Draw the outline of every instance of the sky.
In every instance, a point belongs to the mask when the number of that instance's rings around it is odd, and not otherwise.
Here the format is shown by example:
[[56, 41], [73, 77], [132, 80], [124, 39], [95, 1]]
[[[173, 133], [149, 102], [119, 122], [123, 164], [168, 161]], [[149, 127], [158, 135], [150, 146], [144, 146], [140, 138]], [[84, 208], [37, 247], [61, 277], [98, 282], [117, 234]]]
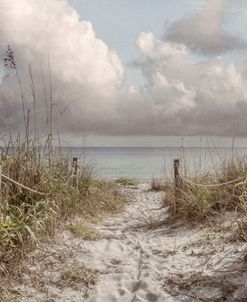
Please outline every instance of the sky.
[[[125, 65], [126, 74], [125, 79], [125, 85], [143, 85], [144, 78], [140, 70], [131, 67], [131, 62], [136, 59], [143, 59], [143, 57], [136, 47], [135, 40], [141, 32], [153, 32], [158, 38], [162, 39], [166, 31], [172, 23], [185, 17], [195, 14], [203, 4], [204, 0], [177, 0], [173, 1], [157, 0], [152, 1], [148, 0], [99, 0], [70, 0], [69, 2], [78, 12], [81, 20], [90, 20], [93, 24], [98, 37], [105, 41], [111, 47], [117, 50], [118, 54]], [[247, 33], [245, 29], [247, 12], [247, 6], [243, 0], [235, 0], [234, 4], [229, 2], [225, 9], [225, 15], [227, 20], [224, 21], [224, 26], [229, 31], [247, 40]], [[223, 54], [226, 60], [233, 61], [238, 64], [241, 56], [238, 51]], [[192, 53], [196, 60], [203, 59], [202, 54]]]
[[[53, 120], [54, 130], [70, 144], [76, 144], [85, 131], [92, 145], [179, 145], [182, 137], [186, 137], [189, 142], [199, 144], [200, 137], [213, 137], [220, 145], [232, 143], [230, 137], [239, 137], [243, 146], [247, 141], [247, 66], [247, 4], [245, 0], [71, 0], [0, 0], [0, 48], [1, 62], [0, 105], [0, 130], [2, 135], [20, 132], [23, 127], [23, 110], [29, 117], [31, 126], [34, 126], [34, 97], [35, 95], [36, 123], [41, 136], [48, 132], [49, 103], [52, 96]], [[3, 66], [8, 44], [14, 55], [14, 67], [8, 62]], [[21, 94], [24, 101], [22, 105]]]
[[76, 9], [80, 16], [80, 20], [90, 20], [93, 24], [98, 37], [105, 41], [110, 47], [116, 49], [122, 61], [125, 65], [126, 74], [125, 77], [125, 85], [143, 85], [144, 79], [140, 70], [131, 67], [131, 62], [143, 58], [141, 54], [135, 46], [135, 40], [141, 32], [152, 32], [161, 39], [166, 27], [172, 22], [194, 11], [199, 8], [203, 1], [201, 0], [188, 1], [180, 0], [174, 1], [154, 0], [151, 5], [150, 0], [139, 0], [135, 1], [127, 0], [85, 0], [69, 0], [70, 4]]

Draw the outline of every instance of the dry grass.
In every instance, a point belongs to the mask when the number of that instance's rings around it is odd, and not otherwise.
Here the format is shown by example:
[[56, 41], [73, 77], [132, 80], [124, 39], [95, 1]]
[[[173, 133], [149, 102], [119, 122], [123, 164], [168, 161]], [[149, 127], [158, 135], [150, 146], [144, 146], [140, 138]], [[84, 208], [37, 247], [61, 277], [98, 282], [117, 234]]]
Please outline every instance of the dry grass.
[[[172, 209], [175, 218], [182, 218], [192, 223], [199, 223], [217, 221], [220, 217], [224, 217], [228, 212], [232, 212], [233, 219], [232, 223], [236, 222], [237, 226], [236, 234], [236, 238], [242, 240], [247, 241], [247, 178], [222, 186], [208, 187], [202, 187], [181, 181], [180, 188], [175, 199], [175, 190], [173, 185], [167, 186], [166, 191], [166, 195], [164, 200], [164, 204]], [[240, 160], [232, 161], [229, 162], [225, 161], [220, 168], [210, 175], [201, 175], [194, 177], [190, 177], [190, 180], [195, 183], [204, 184], [220, 184], [247, 176], [247, 160]]]
[[101, 239], [101, 237], [97, 230], [87, 224], [86, 224], [82, 222], [77, 222], [79, 223], [73, 223], [66, 225], [66, 228], [72, 233], [76, 236], [77, 236], [85, 240], [96, 240]]
[[71, 265], [72, 266], [67, 266], [62, 269], [61, 280], [61, 286], [66, 287], [72, 287], [79, 284], [83, 284], [84, 286], [89, 287], [95, 284], [97, 279], [97, 272], [94, 271], [90, 269], [83, 267], [79, 267]]
[[[58, 225], [65, 224], [76, 216], [78, 216], [89, 224], [68, 224], [67, 228], [75, 235], [87, 240], [94, 240], [99, 239], [99, 234], [87, 225], [101, 219], [107, 215], [119, 211], [128, 200], [118, 193], [118, 187], [116, 183], [96, 180], [92, 177], [92, 169], [90, 165], [83, 165], [79, 170], [77, 184], [71, 180], [70, 162], [62, 157], [57, 157], [50, 166], [46, 158], [41, 154], [42, 150], [24, 145], [14, 149], [10, 145], [2, 150], [2, 165], [4, 174], [26, 186], [45, 194], [43, 196], [20, 188], [8, 181], [4, 181], [2, 192], [2, 199], [0, 218], [0, 277], [2, 281], [0, 289], [0, 301], [14, 301], [16, 294], [12, 292], [8, 283], [4, 285], [4, 280], [21, 281], [23, 270], [22, 264], [28, 254], [38, 246], [40, 242], [47, 241], [53, 236]], [[67, 267], [63, 271], [61, 283], [67, 286], [82, 282], [86, 287], [96, 282], [96, 273], [85, 268]]]
[[[246, 212], [245, 207], [247, 199], [247, 181], [238, 182], [225, 185], [225, 186], [206, 187], [196, 186], [182, 181], [176, 201], [176, 215], [191, 219], [198, 220], [204, 219], [210, 216], [213, 216], [226, 211], [237, 211]], [[235, 162], [225, 162], [219, 170], [215, 174], [209, 175], [205, 175], [189, 178], [196, 183], [219, 184], [239, 178], [243, 176], [247, 176], [247, 162], [239, 160]], [[166, 204], [173, 206], [175, 202], [174, 195], [174, 188], [172, 193], [167, 195], [171, 197], [165, 200]]]
[[[97, 181], [92, 178], [90, 166], [85, 165], [81, 167], [78, 179], [78, 184], [76, 187], [69, 181], [71, 173], [70, 169], [70, 164], [68, 160], [60, 157], [56, 160], [54, 160], [52, 165], [48, 165], [46, 157], [42, 155], [42, 149], [35, 148], [31, 146], [20, 145], [16, 148], [12, 144], [8, 144], [2, 151], [2, 163], [3, 173], [16, 181], [22, 184], [45, 194], [44, 196], [22, 189], [8, 181], [4, 181], [2, 192], [3, 199], [1, 204], [0, 227], [0, 274], [8, 274], [12, 272], [16, 272], [21, 259], [43, 239], [53, 235], [57, 224], [62, 222], [74, 215], [81, 215], [86, 220], [91, 221], [95, 221], [100, 219], [106, 215], [120, 210], [126, 201], [126, 199], [119, 195], [117, 189], [117, 185], [111, 182]], [[88, 232], [87, 236], [95, 236], [93, 234]]]
[[118, 179], [115, 181], [119, 184], [126, 186], [134, 186], [139, 184], [139, 181], [137, 179], [129, 177], [122, 177]]
[[235, 239], [237, 239], [247, 242], [247, 218], [245, 217], [239, 221], [237, 221], [237, 227], [235, 231]]

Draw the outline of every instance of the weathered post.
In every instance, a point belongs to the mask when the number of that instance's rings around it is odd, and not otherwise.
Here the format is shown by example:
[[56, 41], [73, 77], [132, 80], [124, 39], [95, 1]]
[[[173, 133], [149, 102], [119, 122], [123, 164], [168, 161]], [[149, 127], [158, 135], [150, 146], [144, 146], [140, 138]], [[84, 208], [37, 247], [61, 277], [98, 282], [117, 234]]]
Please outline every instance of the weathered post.
[[78, 185], [78, 159], [77, 157], [73, 157], [73, 160], [72, 165], [74, 169], [73, 174], [73, 181], [75, 186], [77, 187]]
[[176, 203], [178, 198], [179, 192], [179, 159], [175, 159], [174, 162], [174, 181], [175, 193], [174, 210], [174, 214], [176, 214]]

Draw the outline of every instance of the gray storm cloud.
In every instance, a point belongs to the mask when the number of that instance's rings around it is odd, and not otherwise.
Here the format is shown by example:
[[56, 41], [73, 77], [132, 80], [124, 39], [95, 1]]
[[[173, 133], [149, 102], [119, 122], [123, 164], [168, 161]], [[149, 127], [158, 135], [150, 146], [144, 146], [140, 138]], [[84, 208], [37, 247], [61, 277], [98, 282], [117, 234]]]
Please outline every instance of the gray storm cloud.
[[[186, 43], [179, 43], [172, 41], [161, 41], [152, 33], [140, 33], [136, 41], [136, 46], [144, 57], [143, 61], [135, 62], [135, 66], [140, 69], [145, 79], [145, 84], [142, 88], [129, 86], [124, 93], [124, 67], [116, 52], [98, 38], [90, 22], [80, 20], [78, 15], [65, 0], [0, 0], [0, 48], [3, 55], [8, 43], [15, 52], [15, 57], [25, 97], [25, 108], [33, 110], [31, 82], [28, 70], [31, 65], [37, 100], [38, 124], [42, 132], [46, 127], [46, 102], [50, 94], [48, 57], [50, 62], [55, 124], [61, 132], [77, 136], [85, 130], [99, 134], [124, 135], [190, 135], [199, 134], [222, 135], [236, 135], [247, 136], [247, 86], [246, 79], [233, 64], [227, 63], [219, 57], [195, 61]], [[22, 109], [16, 73], [5, 68], [5, 74], [0, 85], [0, 131], [19, 131], [22, 126]], [[222, 30], [220, 18], [211, 19], [210, 35], [206, 35], [199, 27], [197, 35], [203, 35], [212, 49], [222, 50], [229, 49], [229, 36]], [[215, 0], [217, 15], [221, 16], [224, 1]], [[220, 47], [211, 41], [218, 36], [221, 43]], [[209, 0], [205, 5], [213, 4]]]
[[186, 44], [194, 50], [196, 50], [205, 53], [217, 54], [238, 48], [242, 48], [246, 45], [241, 39], [231, 35], [224, 30], [224, 15], [226, 6], [231, 1], [227, 0], [205, 0], [205, 1], [200, 10], [194, 15], [175, 22], [170, 26], [165, 36], [168, 40]]
[[[31, 89], [31, 83], [28, 70], [30, 64], [32, 68], [36, 92], [38, 96], [38, 109], [41, 117], [45, 107], [44, 100], [44, 89], [49, 96], [48, 56], [49, 57], [52, 80], [53, 97], [55, 109], [60, 113], [67, 109], [62, 117], [64, 129], [78, 129], [83, 130], [87, 123], [90, 125], [91, 121], [96, 121], [100, 124], [106, 122], [112, 114], [114, 98], [121, 86], [124, 76], [123, 66], [116, 52], [108, 47], [104, 42], [96, 37], [92, 24], [87, 21], [79, 22], [79, 16], [68, 4], [66, 0], [38, 0], [34, 1], [28, 0], [0, 0], [0, 46], [2, 55], [9, 44], [14, 52], [17, 66], [23, 87], [26, 108], [32, 108]], [[12, 70], [10, 77], [4, 77], [0, 89], [0, 125], [2, 129], [18, 128], [21, 117], [20, 102], [18, 92], [18, 82], [15, 74]], [[41, 69], [44, 71], [45, 84], [43, 80]], [[6, 76], [10, 70], [6, 70]], [[42, 126], [43, 118], [40, 122]]]

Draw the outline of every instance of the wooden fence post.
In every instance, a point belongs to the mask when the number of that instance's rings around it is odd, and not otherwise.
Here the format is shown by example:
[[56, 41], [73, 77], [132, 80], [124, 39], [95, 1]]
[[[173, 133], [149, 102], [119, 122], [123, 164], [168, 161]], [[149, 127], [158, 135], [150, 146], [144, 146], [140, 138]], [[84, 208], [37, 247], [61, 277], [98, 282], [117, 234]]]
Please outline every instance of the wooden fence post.
[[178, 198], [179, 192], [179, 159], [175, 159], [174, 162], [174, 179], [175, 193], [174, 210], [174, 214], [176, 214], [176, 202]]
[[73, 176], [74, 184], [77, 188], [78, 184], [78, 159], [77, 157], [73, 157], [73, 160], [72, 165], [74, 169]]

